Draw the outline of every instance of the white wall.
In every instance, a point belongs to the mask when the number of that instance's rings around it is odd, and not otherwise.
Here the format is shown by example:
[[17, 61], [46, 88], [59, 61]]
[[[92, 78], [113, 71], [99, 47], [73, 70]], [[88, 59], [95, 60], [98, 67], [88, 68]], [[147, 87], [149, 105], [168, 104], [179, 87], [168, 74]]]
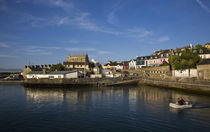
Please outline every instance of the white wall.
[[81, 73], [77, 72], [73, 72], [71, 73], [65, 74], [65, 78], [77, 78], [81, 76]]
[[199, 56], [203, 59], [209, 59], [210, 58], [210, 54], [200, 54]]
[[29, 78], [37, 78], [35, 79], [43, 78], [51, 78], [49, 77], [56, 78], [64, 78], [64, 75], [62, 74], [54, 74], [56, 75], [52, 74], [27, 74], [26, 77]]
[[115, 69], [118, 70], [122, 70], [123, 68], [123, 66], [119, 65], [115, 66]]
[[136, 61], [132, 60], [129, 62], [129, 68], [130, 70], [132, 66], [133, 69], [133, 66], [135, 70], [136, 68]]
[[190, 76], [189, 75], [189, 69], [184, 70], [180, 71], [182, 70], [173, 70], [172, 72], [172, 76], [176, 77], [197, 77], [197, 69], [190, 69]]

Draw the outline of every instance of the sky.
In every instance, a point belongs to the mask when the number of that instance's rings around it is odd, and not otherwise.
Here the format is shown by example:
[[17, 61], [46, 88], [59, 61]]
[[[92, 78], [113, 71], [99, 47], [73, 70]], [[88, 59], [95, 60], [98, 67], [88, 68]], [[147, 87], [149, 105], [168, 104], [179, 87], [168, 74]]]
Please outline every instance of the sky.
[[22, 68], [29, 63], [34, 65], [45, 64], [54, 64], [61, 63], [66, 60], [68, 54], [76, 54], [87, 53], [90, 59], [98, 60], [102, 64], [109, 60], [118, 61], [134, 59], [138, 56], [150, 55], [155, 51], [162, 49], [167, 49], [186, 46], [191, 43], [194, 45], [199, 44], [203, 45], [210, 41], [210, 0], [0, 0], [0, 68]]

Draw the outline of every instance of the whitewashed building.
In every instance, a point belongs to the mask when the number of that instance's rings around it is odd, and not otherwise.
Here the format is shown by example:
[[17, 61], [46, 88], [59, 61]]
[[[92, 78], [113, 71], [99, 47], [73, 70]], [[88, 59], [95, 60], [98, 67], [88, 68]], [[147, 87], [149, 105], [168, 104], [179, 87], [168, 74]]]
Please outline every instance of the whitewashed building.
[[137, 57], [136, 60], [136, 68], [138, 69], [143, 67], [148, 66], [148, 63], [150, 56], [140, 56], [142, 57]]
[[116, 70], [123, 70], [123, 66], [119, 61], [115, 67]]
[[131, 60], [129, 63], [129, 69], [134, 69], [135, 71], [136, 67], [136, 60]]
[[39, 79], [46, 78], [50, 79], [63, 78], [80, 78], [84, 75], [83, 74], [77, 71], [33, 71], [29, 72], [26, 76], [27, 79], [33, 79], [31, 78]]

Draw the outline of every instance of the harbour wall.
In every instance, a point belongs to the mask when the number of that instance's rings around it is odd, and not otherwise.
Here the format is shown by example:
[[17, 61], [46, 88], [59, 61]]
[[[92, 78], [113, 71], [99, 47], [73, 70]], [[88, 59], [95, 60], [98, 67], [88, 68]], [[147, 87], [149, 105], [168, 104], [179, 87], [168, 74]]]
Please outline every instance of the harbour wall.
[[123, 86], [127, 86], [136, 85], [134, 86], [141, 85], [147, 85], [166, 88], [173, 89], [171, 88], [176, 89], [190, 91], [198, 93], [209, 94], [210, 96], [210, 83], [209, 81], [191, 80], [193, 79], [187, 80], [186, 77], [184, 81], [183, 78], [178, 79], [174, 78], [159, 79], [155, 78], [78, 78], [76, 79], [28, 79], [23, 82], [23, 85], [27, 87], [67, 87], [71, 86], [69, 87], [93, 86], [101, 87], [108, 86], [116, 86], [120, 85]]
[[210, 83], [208, 82], [193, 82], [189, 81], [185, 82], [181, 82], [168, 80], [162, 80], [156, 79], [147, 78], [139, 80], [138, 85], [147, 85], [161, 87], [167, 88], [172, 89], [170, 88], [181, 90], [189, 91], [202, 94], [206, 94], [210, 95]]
[[77, 78], [75, 79], [28, 79], [24, 81], [24, 86], [34, 87], [32, 86], [39, 87], [52, 87], [69, 86], [103, 86], [107, 86], [124, 85], [137, 85], [139, 80], [140, 79], [132, 78]]

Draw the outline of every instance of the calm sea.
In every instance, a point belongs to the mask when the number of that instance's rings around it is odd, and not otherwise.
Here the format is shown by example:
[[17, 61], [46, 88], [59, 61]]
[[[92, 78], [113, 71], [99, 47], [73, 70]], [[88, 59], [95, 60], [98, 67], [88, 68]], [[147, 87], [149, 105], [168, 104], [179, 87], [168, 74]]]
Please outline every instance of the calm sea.
[[[58, 89], [54, 88], [27, 88], [20, 85], [0, 85], [0, 132], [28, 132], [37, 131], [35, 132], [44, 131], [42, 132], [51, 131], [49, 132], [58, 131], [79, 131], [84, 132], [89, 131], [94, 132], [113, 131], [117, 132], [144, 131], [204, 131], [210, 131], [210, 97], [208, 96], [201, 95], [166, 89], [146, 86], [132, 87], [120, 87], [98, 88], [62, 88]], [[193, 104], [193, 108], [180, 110], [169, 108], [169, 102], [175, 102], [178, 97], [182, 97]]]

